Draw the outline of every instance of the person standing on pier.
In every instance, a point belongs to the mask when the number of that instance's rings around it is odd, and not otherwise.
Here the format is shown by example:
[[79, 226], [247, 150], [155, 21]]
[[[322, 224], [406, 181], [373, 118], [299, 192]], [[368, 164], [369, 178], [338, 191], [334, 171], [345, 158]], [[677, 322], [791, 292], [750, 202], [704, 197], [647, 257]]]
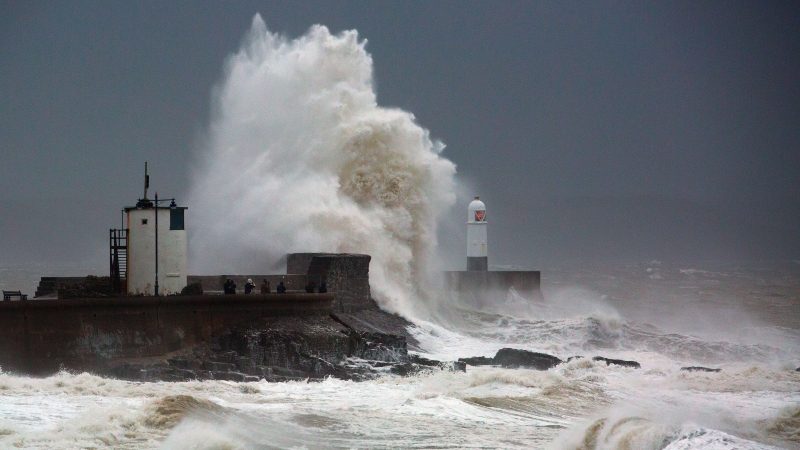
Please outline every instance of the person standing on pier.
[[271, 293], [271, 287], [269, 281], [263, 278], [263, 282], [260, 287], [260, 293], [263, 294], [267, 294]]
[[223, 290], [224, 294], [235, 294], [236, 286], [232, 279], [228, 278], [224, 284], [223, 286]]
[[253, 290], [255, 287], [255, 285], [252, 279], [248, 278], [244, 288], [245, 292], [245, 294], [251, 294]]

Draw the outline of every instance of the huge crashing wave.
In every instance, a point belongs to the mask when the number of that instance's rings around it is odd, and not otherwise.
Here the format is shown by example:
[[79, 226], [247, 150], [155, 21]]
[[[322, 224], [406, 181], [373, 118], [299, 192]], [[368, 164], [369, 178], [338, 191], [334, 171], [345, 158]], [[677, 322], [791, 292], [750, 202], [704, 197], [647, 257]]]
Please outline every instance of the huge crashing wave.
[[412, 316], [415, 290], [435, 255], [438, 221], [455, 201], [455, 165], [440, 155], [444, 145], [431, 139], [428, 131], [415, 122], [415, 117], [406, 111], [378, 106], [374, 85], [372, 59], [355, 30], [333, 34], [325, 27], [317, 24], [296, 40], [269, 32], [260, 16], [256, 14], [239, 50], [228, 58], [221, 83], [214, 89], [211, 122], [198, 152], [189, 198], [192, 227], [192, 271], [225, 273], [272, 270], [287, 252], [346, 252], [371, 254], [372, 293], [384, 309]]

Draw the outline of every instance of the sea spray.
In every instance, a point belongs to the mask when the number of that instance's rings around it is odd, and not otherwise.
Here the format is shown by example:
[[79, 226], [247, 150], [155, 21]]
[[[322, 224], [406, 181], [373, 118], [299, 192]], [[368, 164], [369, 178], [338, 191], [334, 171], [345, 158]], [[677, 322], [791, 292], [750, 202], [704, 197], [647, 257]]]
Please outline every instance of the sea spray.
[[438, 221], [455, 200], [455, 165], [440, 155], [444, 145], [431, 140], [428, 131], [417, 124], [412, 113], [378, 106], [373, 84], [372, 60], [355, 30], [332, 35], [325, 26], [315, 25], [304, 35], [294, 40], [269, 32], [260, 16], [256, 15], [239, 51], [227, 59], [223, 79], [214, 91], [211, 123], [197, 155], [189, 199], [192, 228], [192, 271], [208, 273], [252, 272], [277, 269], [276, 263], [288, 252], [354, 252], [371, 254], [370, 280], [375, 299], [387, 310], [413, 317], [415, 292], [435, 252]]

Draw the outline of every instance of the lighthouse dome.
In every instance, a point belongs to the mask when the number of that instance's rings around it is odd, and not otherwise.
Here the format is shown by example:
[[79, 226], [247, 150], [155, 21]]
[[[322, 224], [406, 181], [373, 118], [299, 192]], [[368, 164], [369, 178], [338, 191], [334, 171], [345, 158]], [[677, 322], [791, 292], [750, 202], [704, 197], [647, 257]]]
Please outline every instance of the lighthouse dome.
[[471, 201], [468, 207], [468, 223], [475, 223], [486, 222], [486, 205], [482, 202], [478, 196], [476, 196], [473, 201]]

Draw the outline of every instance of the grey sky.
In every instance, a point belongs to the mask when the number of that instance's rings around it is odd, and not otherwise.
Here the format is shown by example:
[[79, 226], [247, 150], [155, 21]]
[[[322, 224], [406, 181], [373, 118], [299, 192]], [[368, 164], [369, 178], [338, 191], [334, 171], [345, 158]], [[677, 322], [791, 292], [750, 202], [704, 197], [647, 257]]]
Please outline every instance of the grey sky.
[[[186, 192], [192, 152], [207, 123], [211, 88], [220, 79], [224, 57], [236, 49], [254, 14], [259, 11], [270, 29], [296, 37], [317, 22], [335, 31], [357, 28], [374, 59], [379, 103], [412, 111], [434, 137], [447, 143], [446, 156], [458, 165], [459, 177], [486, 200], [491, 220], [490, 243], [492, 263], [545, 266], [551, 261], [587, 259], [800, 258], [800, 8], [793, 2], [306, 2], [0, 2], [0, 261], [89, 261], [104, 269], [107, 229], [119, 223], [119, 208], [135, 201], [140, 192], [142, 161], [151, 161], [153, 186], [163, 195], [181, 196]], [[445, 235], [442, 244], [460, 259], [462, 234]], [[459, 231], [463, 213], [452, 218]]]

